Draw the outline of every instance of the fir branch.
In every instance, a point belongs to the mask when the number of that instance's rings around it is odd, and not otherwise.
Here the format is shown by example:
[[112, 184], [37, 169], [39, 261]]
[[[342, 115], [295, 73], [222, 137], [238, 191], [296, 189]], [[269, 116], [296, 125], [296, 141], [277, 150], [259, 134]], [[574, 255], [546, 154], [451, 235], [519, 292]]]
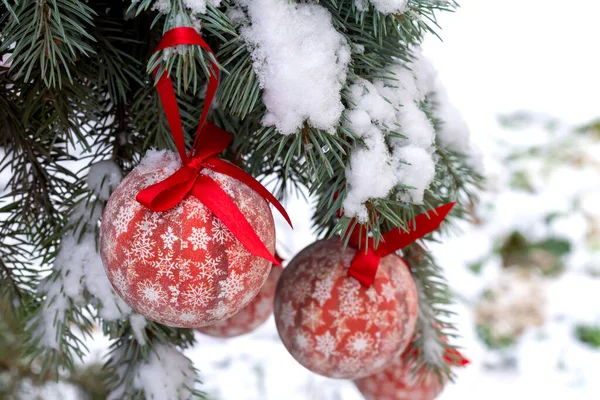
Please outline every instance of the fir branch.
[[420, 243], [415, 243], [402, 250], [403, 256], [411, 269], [419, 297], [419, 314], [415, 336], [411, 345], [414, 351], [415, 361], [413, 368], [417, 376], [425, 376], [429, 373], [435, 374], [442, 381], [453, 378], [454, 374], [451, 368], [454, 362], [459, 362], [456, 358], [458, 348], [449, 341], [457, 336], [456, 330], [449, 320], [453, 314], [448, 307], [451, 303], [451, 294], [440, 267], [436, 264], [430, 253]]
[[[131, 326], [127, 323], [113, 323], [104, 325], [104, 331], [115, 339], [110, 348], [109, 358], [103, 368], [109, 373], [106, 383], [111, 392], [111, 397], [134, 399], [144, 399], [146, 395], [136, 382], [139, 367], [146, 364], [158, 345], [177, 346], [181, 348], [186, 348], [192, 345], [194, 338], [193, 332], [188, 329], [180, 329], [168, 327], [148, 320], [144, 335], [147, 339], [143, 344], [138, 341], [132, 331]], [[191, 398], [202, 400], [206, 398], [204, 393], [192, 387], [188, 388]], [[192, 367], [192, 372], [197, 375], [197, 370]], [[196, 384], [201, 383], [197, 378]]]
[[65, 77], [72, 82], [71, 72], [79, 56], [87, 57], [95, 52], [88, 42], [94, 40], [85, 27], [91, 26], [94, 13], [92, 9], [84, 3], [77, 0], [45, 0], [41, 2], [33, 0], [22, 0], [15, 8], [9, 21], [3, 31], [3, 42], [0, 47], [0, 51], [10, 49], [11, 55], [7, 62], [12, 63], [15, 76], [28, 81], [39, 73], [47, 87], [62, 86]]

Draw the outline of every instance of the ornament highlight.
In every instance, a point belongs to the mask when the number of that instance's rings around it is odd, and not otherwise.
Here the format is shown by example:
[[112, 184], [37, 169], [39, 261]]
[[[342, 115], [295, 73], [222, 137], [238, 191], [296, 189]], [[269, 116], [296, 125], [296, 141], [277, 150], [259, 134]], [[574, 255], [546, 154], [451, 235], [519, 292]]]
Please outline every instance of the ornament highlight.
[[249, 333], [253, 331], [261, 325], [272, 315], [274, 306], [274, 297], [277, 284], [283, 269], [274, 265], [265, 283], [256, 297], [245, 307], [236, 314], [225, 320], [197, 329], [198, 332], [214, 337], [229, 338]]
[[343, 249], [339, 236], [331, 239], [319, 241], [302, 250], [286, 267], [277, 286], [275, 298], [275, 320], [279, 334], [286, 348], [298, 362], [313, 372], [332, 378], [354, 379], [374, 374], [382, 369], [405, 349], [413, 336], [418, 314], [418, 302], [415, 284], [407, 267], [400, 257], [394, 254], [381, 258], [377, 274], [371, 287], [365, 287], [357, 280], [346, 275], [357, 250], [350, 248]]

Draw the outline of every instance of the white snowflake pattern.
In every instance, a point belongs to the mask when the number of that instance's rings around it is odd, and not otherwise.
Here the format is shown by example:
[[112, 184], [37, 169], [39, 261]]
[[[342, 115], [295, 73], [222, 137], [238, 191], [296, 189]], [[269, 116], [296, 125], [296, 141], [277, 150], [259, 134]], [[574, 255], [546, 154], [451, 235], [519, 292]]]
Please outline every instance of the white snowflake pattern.
[[350, 318], [358, 318], [364, 311], [362, 303], [362, 299], [357, 297], [351, 298], [353, 297], [347, 297], [341, 301], [340, 306], [340, 311]]
[[179, 282], [181, 282], [195, 278], [191, 275], [190, 270], [190, 266], [193, 262], [188, 259], [180, 259], [178, 260], [179, 270]]
[[249, 291], [243, 296], [242, 300], [242, 304], [249, 304], [256, 296], [257, 298], [257, 294], [252, 292], [253, 291]]
[[187, 216], [185, 217], [188, 219], [199, 218], [202, 222], [206, 223], [211, 213], [206, 207], [206, 206], [199, 201], [195, 198], [190, 196], [184, 200], [184, 205], [186, 209]]
[[116, 237], [115, 235], [107, 235], [106, 240], [105, 246], [108, 250], [102, 253], [108, 256], [108, 260], [110, 264], [114, 264], [117, 260], [117, 256], [118, 252], [115, 246], [117, 246]]
[[370, 286], [366, 292], [367, 298], [368, 296], [369, 301], [373, 302], [377, 302], [378, 296], [377, 291], [376, 291], [374, 286]]
[[163, 305], [165, 303], [167, 295], [160, 286], [160, 285], [149, 280], [146, 280], [138, 283], [138, 295], [142, 297], [142, 301], [143, 301], [148, 305], [155, 307]]
[[346, 348], [352, 356], [359, 357], [372, 351], [373, 346], [374, 342], [373, 338], [365, 332], [357, 332], [350, 336], [346, 344]]
[[202, 283], [194, 287], [190, 287], [188, 290], [183, 293], [183, 303], [190, 306], [195, 307], [206, 307], [208, 304], [211, 297], [210, 288]]
[[361, 358], [344, 356], [340, 361], [339, 370], [344, 374], [353, 374], [360, 370], [364, 364], [364, 360], [359, 359]]
[[346, 318], [342, 315], [341, 311], [333, 310], [329, 310], [329, 312], [334, 318], [334, 319], [331, 325], [331, 329], [335, 329], [336, 339], [340, 342], [346, 334], [350, 332], [350, 330], [346, 324]]
[[239, 206], [240, 209], [244, 215], [247, 215], [251, 217], [255, 216], [257, 211], [256, 212], [255, 206], [252, 205], [248, 203], [247, 197], [243, 196], [240, 201]]
[[116, 218], [112, 221], [116, 231], [117, 235], [118, 236], [127, 231], [129, 224], [133, 218], [135, 214], [138, 205], [134, 202], [130, 202], [130, 203], [120, 208]]
[[339, 287], [338, 292], [339, 290], [339, 295], [340, 299], [355, 298], [358, 296], [361, 285], [357, 280], [353, 279], [345, 279]]
[[229, 299], [236, 295], [244, 289], [244, 286], [242, 281], [242, 277], [239, 276], [236, 271], [231, 271], [231, 274], [226, 277], [228, 278], [219, 281], [219, 285], [222, 287], [218, 296], [220, 298], [225, 298]]
[[131, 249], [135, 258], [139, 261], [146, 262], [153, 256], [154, 243], [149, 236], [145, 235], [140, 235], [134, 239]]
[[302, 324], [310, 329], [314, 332], [318, 328], [324, 324], [322, 317], [322, 309], [318, 307], [315, 303], [311, 302], [310, 305], [302, 310]]
[[172, 285], [168, 286], [168, 287], [170, 294], [170, 303], [174, 304], [178, 304], [178, 301], [180, 293], [178, 286]]
[[332, 355], [336, 354], [337, 340], [331, 334], [328, 330], [322, 335], [315, 336], [315, 338], [317, 343], [315, 348], [318, 352], [322, 353], [325, 357], [327, 359]]
[[394, 301], [394, 298], [395, 300], [397, 294], [397, 290], [393, 285], [389, 283], [385, 283], [382, 287], [382, 294], [384, 298], [388, 301]]
[[173, 245], [175, 241], [179, 239], [173, 232], [173, 228], [170, 226], [168, 226], [167, 231], [161, 235], [164, 244], [164, 248], [169, 249], [167, 250], [172, 250]]
[[207, 254], [207, 256], [203, 264], [200, 265], [200, 271], [203, 276], [211, 276], [210, 281], [214, 277], [222, 276], [227, 274], [226, 270], [220, 267], [222, 256], [218, 256], [214, 258]]
[[119, 294], [127, 296], [128, 292], [127, 287], [128, 287], [128, 283], [126, 278], [122, 271], [120, 269], [113, 271], [111, 281], [114, 286], [116, 290]]
[[152, 213], [144, 216], [143, 220], [136, 223], [137, 232], [136, 230], [136, 236], [147, 236], [151, 235], [153, 230], [157, 228], [157, 216]]
[[195, 321], [199, 318], [199, 315], [197, 311], [193, 310], [184, 310], [179, 313], [179, 317], [182, 321], [186, 322], [190, 322]]
[[225, 302], [222, 301], [217, 304], [218, 305], [211, 310], [210, 309], [210, 313], [215, 320], [219, 320], [223, 319], [224, 316], [230, 312], [230, 310], [229, 306], [227, 306]]
[[251, 265], [249, 270], [246, 274], [247, 278], [251, 285], [261, 285], [264, 280], [265, 275], [262, 263], [262, 259], [256, 257]]
[[209, 235], [206, 233], [206, 229], [203, 227], [197, 228], [192, 226], [192, 233], [187, 239], [192, 245], [194, 251], [201, 249], [206, 250], [208, 243], [211, 239]]
[[252, 255], [240, 244], [236, 244], [236, 245], [228, 247], [225, 251], [226, 251], [227, 258], [230, 265], [241, 265], [247, 261], [247, 258]]
[[295, 325], [295, 319], [298, 311], [294, 307], [292, 302], [288, 301], [282, 305], [281, 310], [280, 316], [280, 320], [284, 328], [290, 327]]
[[302, 352], [308, 351], [310, 349], [314, 346], [314, 342], [311, 336], [311, 335], [306, 332], [300, 331], [295, 335], [294, 340], [295, 345], [297, 349], [298, 349]]
[[235, 200], [237, 196], [233, 188], [232, 180], [228, 178], [225, 178], [217, 177], [213, 175], [213, 179], [217, 181], [219, 185], [229, 196], [230, 197]]
[[323, 306], [327, 300], [331, 299], [331, 293], [333, 285], [333, 281], [329, 277], [324, 279], [316, 281], [314, 290], [311, 295], [311, 297], [318, 301], [321, 306]]
[[219, 242], [220, 244], [224, 244], [228, 241], [232, 239], [232, 235], [228, 228], [217, 218], [213, 216], [212, 223], [212, 227], [211, 232], [215, 241]]
[[311, 290], [311, 284], [310, 280], [306, 279], [302, 279], [304, 280], [295, 280], [294, 286], [293, 286], [291, 290], [292, 292], [292, 296], [298, 299], [303, 299], [307, 296], [308, 296]]
[[157, 276], [160, 277], [164, 276], [171, 280], [174, 280], [174, 271], [177, 267], [177, 266], [170, 254], [163, 256], [160, 253], [158, 260], [152, 262], [152, 266], [157, 270]]

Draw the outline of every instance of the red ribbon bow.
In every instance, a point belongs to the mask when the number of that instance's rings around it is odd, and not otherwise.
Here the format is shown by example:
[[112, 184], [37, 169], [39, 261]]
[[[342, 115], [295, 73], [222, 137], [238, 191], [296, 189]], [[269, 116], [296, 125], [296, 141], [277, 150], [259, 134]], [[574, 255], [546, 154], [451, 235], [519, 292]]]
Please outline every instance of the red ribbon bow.
[[[232, 139], [231, 134], [206, 121], [209, 110], [218, 86], [219, 70], [216, 64], [211, 61], [212, 70], [208, 83], [203, 110], [193, 147], [189, 155], [186, 152], [183, 130], [172, 82], [167, 73], [163, 73], [156, 85], [163, 108], [175, 143], [183, 165], [171, 176], [139, 192], [135, 200], [153, 211], [160, 212], [171, 209], [181, 202], [189, 194], [193, 195], [201, 202], [223, 223], [250, 253], [280, 265], [278, 260], [273, 256], [262, 242], [250, 224], [227, 193], [208, 175], [201, 173], [204, 168], [229, 176], [245, 184], [266, 200], [275, 206], [291, 226], [290, 218], [284, 208], [270, 192], [254, 178], [236, 166], [217, 157], [228, 145]], [[213, 54], [211, 49], [197, 32], [193, 28], [181, 27], [166, 31], [155, 52], [179, 45], [198, 45]], [[159, 72], [155, 69], [154, 76]]]
[[[355, 229], [350, 238], [349, 245], [357, 249], [348, 271], [348, 275], [355, 278], [365, 287], [370, 287], [374, 282], [381, 258], [396, 252], [437, 229], [455, 204], [456, 203], [452, 202], [441, 206], [431, 211], [418, 215], [414, 219], [414, 225], [411, 220], [407, 231], [397, 228], [382, 235], [383, 240], [379, 243], [377, 248], [374, 248], [374, 242], [372, 238], [366, 238], [364, 229]], [[367, 252], [363, 251], [365, 241], [368, 249]], [[362, 233], [363, 237], [359, 238]]]

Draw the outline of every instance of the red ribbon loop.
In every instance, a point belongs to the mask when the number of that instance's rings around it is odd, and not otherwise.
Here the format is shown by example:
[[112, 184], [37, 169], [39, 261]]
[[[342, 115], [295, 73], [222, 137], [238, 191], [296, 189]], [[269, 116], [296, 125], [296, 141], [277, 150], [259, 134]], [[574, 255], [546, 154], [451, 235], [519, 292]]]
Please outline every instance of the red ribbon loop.
[[[452, 202], [441, 206], [422, 214], [418, 215], [414, 218], [414, 222], [410, 221], [406, 230], [398, 228], [388, 232], [382, 235], [382, 240], [375, 249], [373, 238], [367, 238], [366, 231], [362, 226], [354, 230], [349, 241], [349, 245], [357, 249], [348, 271], [348, 275], [355, 278], [365, 287], [370, 287], [374, 282], [381, 258], [393, 253], [405, 247], [428, 234], [438, 229], [441, 224], [456, 203]], [[367, 252], [363, 251], [367, 246]]]
[[[284, 217], [291, 227], [291, 220], [283, 207], [273, 195], [253, 177], [234, 165], [216, 158], [229, 144], [233, 138], [231, 134], [206, 120], [218, 86], [219, 68], [214, 62], [210, 61], [213, 70], [209, 78], [202, 114], [192, 151], [187, 155], [180, 115], [172, 82], [167, 73], [162, 74], [156, 85], [163, 108], [176, 146], [183, 165], [172, 175], [162, 181], [140, 191], [136, 196], [136, 200], [151, 210], [157, 212], [166, 211], [176, 206], [187, 196], [191, 194], [204, 204], [232, 233], [250, 253], [268, 260], [279, 266], [279, 261], [271, 254], [234, 202], [210, 176], [200, 173], [205, 168], [229, 176], [245, 184], [274, 206]], [[213, 55], [211, 48], [193, 28], [181, 27], [166, 32], [155, 52], [179, 45], [199, 45]], [[154, 70], [155, 77], [159, 70]]]

